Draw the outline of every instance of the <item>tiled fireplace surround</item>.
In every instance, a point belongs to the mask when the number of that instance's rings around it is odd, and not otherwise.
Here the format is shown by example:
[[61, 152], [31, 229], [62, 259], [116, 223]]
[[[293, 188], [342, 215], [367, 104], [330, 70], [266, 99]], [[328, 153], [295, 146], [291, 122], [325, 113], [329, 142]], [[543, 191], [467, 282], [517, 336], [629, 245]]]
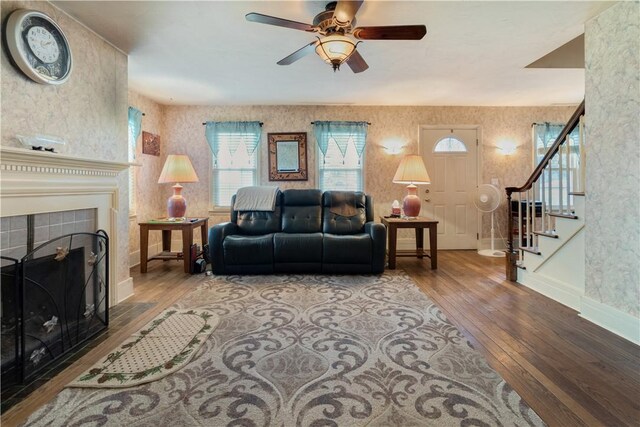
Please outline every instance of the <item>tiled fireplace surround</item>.
[[[110, 238], [110, 278], [117, 278], [118, 242], [117, 228], [118, 204], [118, 174], [130, 166], [126, 163], [94, 160], [9, 147], [0, 147], [0, 231], [2, 255], [18, 259], [26, 254], [27, 215], [34, 215], [34, 246], [61, 235], [81, 231], [95, 232], [98, 228], [105, 230]], [[111, 279], [109, 305], [114, 305], [133, 293], [132, 280], [128, 279], [120, 283]]]
[[[48, 241], [64, 235], [80, 232], [95, 233], [96, 214], [95, 209], [82, 209], [78, 210], [33, 214], [33, 248], [37, 247]], [[29, 230], [28, 215], [17, 215], [19, 216], [3, 217], [0, 221], [0, 255], [17, 259], [24, 257], [27, 253], [27, 245]]]

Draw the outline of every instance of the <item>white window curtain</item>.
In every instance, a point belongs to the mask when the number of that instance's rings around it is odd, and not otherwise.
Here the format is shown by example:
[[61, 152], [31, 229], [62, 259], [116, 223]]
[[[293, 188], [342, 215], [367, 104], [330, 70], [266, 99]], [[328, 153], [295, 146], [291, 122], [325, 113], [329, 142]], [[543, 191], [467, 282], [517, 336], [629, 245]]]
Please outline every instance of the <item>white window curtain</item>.
[[211, 122], [206, 123], [205, 136], [212, 152], [213, 172], [212, 181], [212, 201], [214, 206], [225, 207], [230, 205], [231, 197], [241, 187], [257, 185], [258, 179], [257, 165], [258, 167], [257, 148], [261, 140], [262, 128], [260, 122]]
[[363, 167], [363, 162], [368, 126], [367, 122], [347, 122], [315, 121], [314, 130], [318, 147], [318, 187], [323, 190], [343, 190], [362, 191], [364, 186]]

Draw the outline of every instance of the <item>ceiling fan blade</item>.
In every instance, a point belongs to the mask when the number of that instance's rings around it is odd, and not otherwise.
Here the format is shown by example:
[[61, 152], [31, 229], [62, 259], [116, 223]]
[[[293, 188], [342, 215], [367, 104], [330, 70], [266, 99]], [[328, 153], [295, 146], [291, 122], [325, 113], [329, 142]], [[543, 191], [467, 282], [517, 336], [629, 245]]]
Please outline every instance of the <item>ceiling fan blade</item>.
[[404, 26], [391, 26], [359, 27], [353, 30], [352, 34], [356, 39], [373, 40], [420, 40], [427, 34], [426, 26], [422, 25], [406, 25]]
[[288, 28], [311, 32], [316, 31], [316, 27], [309, 24], [299, 22], [276, 17], [266, 15], [257, 13], [250, 13], [244, 16], [247, 21], [260, 23], [283, 27]]
[[336, 23], [340, 26], [349, 26], [354, 19], [355, 15], [361, 6], [364, 0], [339, 0], [335, 8], [333, 17]]
[[346, 62], [351, 69], [354, 73], [359, 73], [364, 71], [370, 68], [366, 62], [356, 49], [349, 57]]
[[277, 62], [278, 65], [289, 65], [305, 56], [310, 53], [314, 51], [318, 41], [316, 40], [296, 51], [288, 56]]

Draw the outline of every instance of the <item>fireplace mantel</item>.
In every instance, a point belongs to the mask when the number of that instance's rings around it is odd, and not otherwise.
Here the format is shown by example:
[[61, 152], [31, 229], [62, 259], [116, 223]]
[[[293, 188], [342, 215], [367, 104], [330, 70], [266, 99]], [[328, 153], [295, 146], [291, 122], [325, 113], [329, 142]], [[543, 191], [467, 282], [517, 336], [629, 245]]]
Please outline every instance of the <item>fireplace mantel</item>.
[[129, 163], [90, 159], [50, 152], [11, 147], [0, 147], [0, 170], [47, 173], [91, 175], [114, 176], [129, 167]]
[[[131, 295], [133, 291], [133, 285], [128, 270], [128, 250], [124, 245], [129, 243], [127, 238], [119, 244], [118, 234], [128, 223], [118, 226], [120, 209], [127, 211], [126, 206], [121, 207], [120, 203], [126, 203], [126, 197], [120, 198], [120, 188], [126, 188], [127, 179], [118, 175], [134, 164], [127, 163], [83, 158], [69, 155], [45, 152], [5, 146], [0, 148], [0, 216], [4, 217], [91, 208], [97, 209], [97, 228], [105, 230], [110, 238], [110, 305], [114, 305]], [[128, 221], [128, 216], [123, 213], [120, 217]]]

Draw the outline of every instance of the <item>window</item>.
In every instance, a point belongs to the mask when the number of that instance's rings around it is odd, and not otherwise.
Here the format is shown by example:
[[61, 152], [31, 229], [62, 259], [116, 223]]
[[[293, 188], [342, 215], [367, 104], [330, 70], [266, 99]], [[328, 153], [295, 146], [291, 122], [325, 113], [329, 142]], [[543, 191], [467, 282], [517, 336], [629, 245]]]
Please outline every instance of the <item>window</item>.
[[[578, 132], [580, 131], [576, 128], [569, 136], [569, 143], [568, 147], [569, 151], [568, 162], [566, 151], [567, 147], [566, 143], [561, 147], [562, 155], [555, 155], [549, 164], [549, 172], [543, 172], [543, 178], [539, 180], [539, 185], [536, 189], [537, 194], [541, 195], [543, 190], [541, 186], [544, 184], [545, 200], [551, 200], [551, 208], [555, 209], [559, 207], [560, 194], [560, 161], [562, 162], [563, 174], [562, 178], [564, 182], [562, 187], [567, 188], [567, 168], [571, 169], [568, 175], [569, 183], [569, 188], [575, 188], [574, 184], [577, 180], [579, 169], [579, 160]], [[561, 124], [541, 123], [533, 125], [533, 152], [534, 167], [538, 165], [542, 160], [547, 152], [555, 142], [565, 125]]]
[[363, 167], [364, 163], [364, 150], [366, 142], [367, 123], [351, 122], [315, 122], [315, 132], [318, 143], [318, 186], [321, 190], [364, 191]]
[[467, 152], [467, 148], [463, 141], [459, 140], [454, 136], [448, 136], [441, 139], [435, 144], [434, 148], [434, 152], [440, 153], [455, 152]]
[[215, 207], [225, 207], [230, 206], [232, 196], [242, 187], [257, 185], [258, 181], [258, 152], [257, 147], [260, 141], [261, 129], [259, 122], [207, 122], [207, 140], [212, 150], [212, 202]]
[[[131, 162], [135, 161], [136, 151], [136, 142], [141, 130], [141, 122], [143, 113], [133, 107], [129, 107], [128, 116], [128, 161]], [[129, 168], [129, 215], [135, 215], [137, 210], [136, 193], [136, 173], [135, 168]]]

